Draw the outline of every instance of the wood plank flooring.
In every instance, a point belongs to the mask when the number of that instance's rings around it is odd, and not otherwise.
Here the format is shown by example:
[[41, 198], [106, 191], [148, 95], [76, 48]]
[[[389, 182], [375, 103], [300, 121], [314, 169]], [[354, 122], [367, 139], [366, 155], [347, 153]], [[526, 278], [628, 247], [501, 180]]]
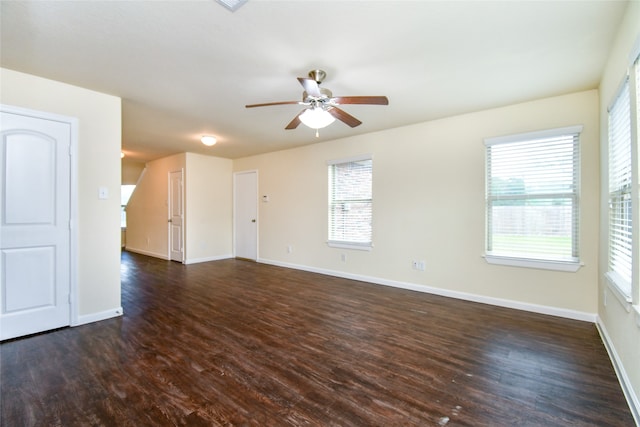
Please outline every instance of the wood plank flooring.
[[0, 343], [1, 426], [478, 426], [631, 426], [635, 425], [603, 345], [593, 324], [534, 314], [238, 260], [225, 260], [188, 266], [125, 252], [122, 257], [123, 317]]

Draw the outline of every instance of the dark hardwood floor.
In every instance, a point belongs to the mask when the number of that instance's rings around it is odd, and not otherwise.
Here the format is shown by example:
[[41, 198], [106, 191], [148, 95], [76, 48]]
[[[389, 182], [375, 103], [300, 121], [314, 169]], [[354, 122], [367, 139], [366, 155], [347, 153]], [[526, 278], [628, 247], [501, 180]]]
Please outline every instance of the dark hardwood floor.
[[631, 426], [635, 425], [603, 345], [593, 324], [534, 314], [238, 260], [225, 260], [188, 266], [125, 252], [122, 256], [123, 317], [0, 343], [1, 423], [5, 426], [440, 426]]

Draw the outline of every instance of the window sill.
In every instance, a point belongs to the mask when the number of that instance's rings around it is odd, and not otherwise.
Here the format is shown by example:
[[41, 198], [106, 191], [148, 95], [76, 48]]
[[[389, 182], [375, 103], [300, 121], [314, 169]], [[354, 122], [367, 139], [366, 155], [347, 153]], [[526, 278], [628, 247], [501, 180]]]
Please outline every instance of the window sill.
[[548, 270], [570, 272], [577, 272], [583, 264], [579, 262], [546, 261], [522, 258], [506, 257], [502, 256], [488, 255], [485, 254], [484, 257], [486, 262], [490, 264], [539, 269]]
[[625, 290], [621, 283], [622, 279], [614, 273], [608, 271], [605, 275], [608, 284], [608, 288], [622, 306], [627, 312], [630, 312], [632, 307], [632, 299]]
[[371, 251], [373, 246], [373, 244], [358, 244], [342, 242], [336, 242], [328, 241], [327, 244], [329, 247], [345, 249], [349, 249], [365, 251]]

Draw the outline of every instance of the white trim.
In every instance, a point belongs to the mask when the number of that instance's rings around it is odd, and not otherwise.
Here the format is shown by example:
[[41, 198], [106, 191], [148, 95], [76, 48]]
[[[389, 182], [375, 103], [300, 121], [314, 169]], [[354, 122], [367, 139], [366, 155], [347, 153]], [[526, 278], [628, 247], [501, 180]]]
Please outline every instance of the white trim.
[[79, 294], [79, 285], [78, 281], [79, 269], [78, 255], [79, 241], [79, 228], [77, 224], [79, 216], [78, 201], [78, 184], [79, 180], [78, 167], [78, 133], [79, 123], [78, 119], [73, 118], [71, 124], [71, 178], [71, 201], [70, 212], [71, 218], [70, 261], [71, 275], [70, 279], [71, 289], [70, 295], [71, 303], [71, 327], [78, 323], [79, 315], [79, 310], [77, 298]]
[[69, 239], [69, 269], [70, 291], [69, 300], [70, 304], [69, 309], [69, 323], [71, 327], [77, 324], [79, 315], [78, 310], [78, 277], [79, 273], [78, 256], [79, 239], [78, 224], [79, 213], [78, 208], [78, 134], [79, 122], [77, 118], [48, 112], [12, 106], [5, 104], [0, 104], [0, 111], [19, 115], [48, 120], [69, 124], [70, 128], [70, 158], [69, 162], [70, 168], [70, 195], [69, 218], [70, 222]]
[[369, 153], [365, 154], [337, 159], [327, 160], [326, 164], [329, 166], [343, 163], [358, 162], [358, 161], [373, 160], [373, 155]]
[[616, 273], [612, 272], [606, 272], [605, 276], [607, 284], [607, 287], [613, 294], [622, 306], [626, 311], [626, 312], [630, 312], [632, 302], [631, 297], [626, 294], [618, 284], [621, 279], [619, 277]]
[[486, 138], [484, 140], [484, 144], [487, 146], [523, 141], [553, 137], [563, 135], [581, 133], [583, 129], [583, 125], [572, 126], [525, 133]]
[[623, 364], [612, 342], [604, 324], [598, 315], [596, 322], [596, 326], [599, 333], [610, 358], [623, 392], [631, 411], [633, 417], [637, 425], [640, 426], [640, 399], [635, 393], [631, 382], [627, 374]]
[[636, 323], [637, 327], [640, 328], [640, 306], [638, 305], [633, 305], [633, 307]]
[[123, 307], [117, 307], [112, 309], [90, 314], [79, 316], [78, 321], [72, 326], [78, 326], [99, 321], [106, 320], [111, 318], [118, 317], [123, 315]]
[[258, 259], [258, 262], [272, 265], [317, 273], [375, 284], [410, 290], [468, 301], [515, 309], [525, 311], [583, 321], [594, 323], [596, 320], [596, 314], [592, 313], [516, 301], [491, 297], [446, 289], [408, 282], [403, 282], [368, 276], [295, 264], [266, 259]]
[[228, 254], [224, 255], [199, 258], [189, 259], [185, 260], [184, 263], [185, 265], [199, 263], [214, 261], [218, 261], [221, 260], [234, 258], [233, 254]]
[[129, 246], [125, 246], [125, 250], [131, 252], [162, 259], [165, 260], [170, 260], [170, 258], [165, 254], [150, 251], [142, 249], [134, 248]]
[[327, 241], [327, 245], [330, 247], [336, 248], [356, 250], [367, 251], [372, 251], [373, 247], [373, 243], [365, 243], [361, 244], [345, 242]]
[[483, 257], [487, 263], [497, 265], [502, 265], [518, 267], [539, 269], [569, 272], [577, 272], [584, 264], [578, 261], [573, 262], [569, 261], [559, 261], [541, 260], [522, 258], [498, 256], [485, 254]]

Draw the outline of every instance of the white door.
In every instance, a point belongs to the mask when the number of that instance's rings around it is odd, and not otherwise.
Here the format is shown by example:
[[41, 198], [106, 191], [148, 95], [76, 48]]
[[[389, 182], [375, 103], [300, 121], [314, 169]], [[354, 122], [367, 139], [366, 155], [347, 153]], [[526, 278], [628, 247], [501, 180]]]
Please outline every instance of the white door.
[[0, 249], [1, 253], [0, 270], [1, 281], [0, 290], [0, 339], [7, 339], [70, 325], [71, 314], [70, 309], [71, 274], [70, 263], [70, 167], [71, 124], [58, 121], [11, 113], [2, 111], [0, 118], [0, 129], [2, 141], [0, 156], [2, 183], [0, 202]]
[[169, 235], [170, 259], [176, 261], [183, 262], [184, 258], [183, 235], [183, 171], [170, 172], [169, 181]]
[[257, 260], [257, 202], [258, 198], [257, 185], [257, 172], [253, 171], [249, 172], [234, 173], [234, 225], [235, 247], [235, 257], [242, 258], [253, 260]]

